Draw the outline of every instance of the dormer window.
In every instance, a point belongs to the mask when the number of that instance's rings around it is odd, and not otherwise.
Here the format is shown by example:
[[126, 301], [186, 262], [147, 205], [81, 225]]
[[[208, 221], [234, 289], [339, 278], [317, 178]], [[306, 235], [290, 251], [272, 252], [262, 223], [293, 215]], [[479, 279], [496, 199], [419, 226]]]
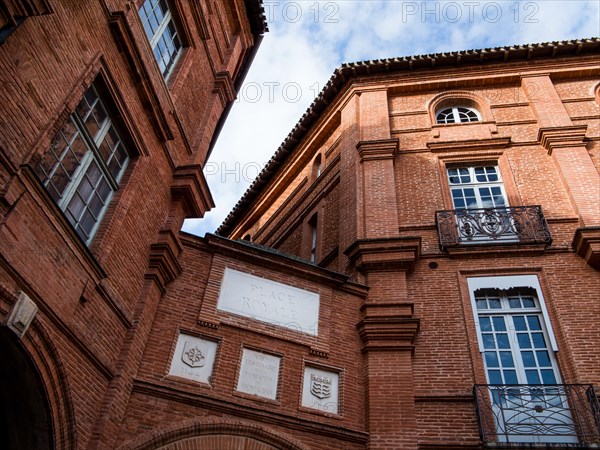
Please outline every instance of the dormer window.
[[436, 115], [436, 120], [437, 124], [443, 124], [464, 123], [477, 122], [481, 120], [481, 117], [479, 112], [473, 108], [461, 106], [455, 106], [441, 109]]

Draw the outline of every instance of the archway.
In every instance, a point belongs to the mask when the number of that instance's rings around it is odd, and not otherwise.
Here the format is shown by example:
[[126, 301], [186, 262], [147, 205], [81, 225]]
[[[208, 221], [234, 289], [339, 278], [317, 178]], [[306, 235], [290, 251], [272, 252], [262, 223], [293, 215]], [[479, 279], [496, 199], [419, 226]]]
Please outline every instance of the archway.
[[213, 450], [219, 448], [225, 448], [232, 450], [307, 450], [307, 447], [291, 436], [250, 421], [235, 419], [213, 418], [204, 418], [185, 421], [170, 425], [146, 435], [141, 436], [123, 445], [119, 450]]
[[51, 414], [49, 403], [41, 377], [32, 361], [13, 332], [4, 327], [0, 327], [0, 447], [9, 450], [25, 450], [54, 449], [54, 444]]

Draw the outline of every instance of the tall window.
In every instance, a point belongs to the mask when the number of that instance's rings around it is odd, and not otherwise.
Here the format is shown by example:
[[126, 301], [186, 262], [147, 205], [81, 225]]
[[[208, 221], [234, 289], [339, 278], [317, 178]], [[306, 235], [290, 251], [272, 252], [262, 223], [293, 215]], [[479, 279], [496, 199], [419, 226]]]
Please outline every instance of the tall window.
[[555, 355], [556, 345], [536, 276], [507, 276], [506, 277], [472, 278], [468, 280], [477, 328], [479, 344], [484, 363], [497, 435], [499, 442], [564, 443], [576, 442], [576, 433], [568, 399], [568, 393], [562, 387]]
[[129, 161], [129, 155], [106, 107], [100, 97], [95, 83], [87, 90], [82, 99], [63, 127], [54, 138], [53, 144], [36, 167], [36, 172], [52, 198], [62, 210], [81, 238], [89, 245], [114, 193], [118, 190], [120, 181]]
[[453, 107], [445, 108], [439, 111], [436, 115], [436, 122], [439, 124], [466, 123], [481, 121], [480, 117], [479, 112], [472, 108], [459, 106], [455, 106]]
[[478, 318], [478, 323], [484, 350], [484, 360], [489, 384], [557, 384], [558, 372], [545, 327], [539, 301], [534, 289], [527, 287], [520, 287], [506, 290], [490, 288], [476, 290], [474, 295]]
[[447, 169], [448, 180], [450, 187], [454, 209], [497, 208], [507, 206], [506, 198], [500, 174], [497, 166], [475, 166], [473, 167], [459, 167]]
[[164, 77], [168, 77], [177, 59], [181, 52], [182, 45], [170, 11], [166, 0], [146, 0], [141, 7], [139, 12], [143, 25], [159, 67]]
[[310, 262], [316, 262], [317, 258], [318, 233], [318, 215], [316, 214], [311, 217], [308, 223], [310, 228]]

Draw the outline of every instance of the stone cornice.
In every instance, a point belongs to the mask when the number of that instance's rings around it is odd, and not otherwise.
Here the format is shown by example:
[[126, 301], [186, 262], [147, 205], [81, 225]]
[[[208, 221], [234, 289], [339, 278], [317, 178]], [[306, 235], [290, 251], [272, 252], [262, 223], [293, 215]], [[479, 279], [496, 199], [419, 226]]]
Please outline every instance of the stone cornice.
[[182, 272], [182, 268], [178, 260], [178, 256], [182, 249], [182, 245], [177, 235], [170, 230], [162, 230], [157, 241], [150, 246], [149, 267], [144, 278], [154, 280], [160, 288], [162, 293], [166, 292], [166, 285], [177, 277]]
[[600, 271], [600, 227], [585, 227], [583, 228], [578, 228], [575, 233], [572, 246], [573, 245], [575, 252], [585, 260], [587, 264]]
[[173, 181], [171, 187], [171, 193], [173, 200], [182, 202], [185, 209], [186, 218], [200, 218], [215, 205], [207, 183], [200, 165], [185, 165], [177, 168], [174, 174]]
[[413, 303], [397, 302], [369, 302], [363, 304], [361, 308], [362, 320], [358, 323], [357, 328], [360, 337], [364, 344], [363, 351], [383, 351], [414, 350], [414, 340], [420, 328], [420, 319], [413, 316], [414, 308]]
[[388, 238], [361, 240], [356, 241], [344, 252], [359, 271], [365, 272], [372, 271], [403, 270], [411, 270], [420, 256], [421, 242], [421, 237], [398, 237], [396, 238]]
[[537, 138], [541, 145], [547, 150], [550, 156], [555, 148], [580, 147], [585, 145], [583, 141], [587, 130], [587, 125], [578, 125], [576, 126], [568, 126], [545, 128], [541, 128], [539, 129]]
[[470, 139], [466, 140], [433, 142], [426, 143], [427, 147], [433, 152], [467, 151], [478, 150], [485, 150], [502, 149], [507, 148], [510, 144], [510, 138], [491, 138], [493, 139], [479, 140]]
[[361, 162], [368, 160], [376, 160], [393, 159], [399, 148], [399, 139], [393, 137], [392, 139], [365, 141], [359, 141], [356, 147], [361, 158]]

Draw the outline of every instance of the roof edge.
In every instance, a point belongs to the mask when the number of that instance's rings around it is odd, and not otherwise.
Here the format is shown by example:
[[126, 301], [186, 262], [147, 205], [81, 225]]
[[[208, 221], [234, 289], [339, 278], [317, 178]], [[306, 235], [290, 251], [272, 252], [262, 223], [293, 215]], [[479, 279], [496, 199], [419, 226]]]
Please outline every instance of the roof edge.
[[336, 69], [317, 97], [313, 101], [283, 142], [216, 231], [217, 235], [226, 236], [232, 231], [241, 213], [250, 206], [261, 190], [269, 181], [274, 173], [282, 166], [289, 156], [339, 92], [351, 79], [361, 76], [394, 73], [410, 70], [444, 67], [456, 67], [469, 64], [479, 64], [572, 56], [585, 55], [600, 51], [600, 37], [587, 38], [507, 46], [419, 55], [344, 63]]

